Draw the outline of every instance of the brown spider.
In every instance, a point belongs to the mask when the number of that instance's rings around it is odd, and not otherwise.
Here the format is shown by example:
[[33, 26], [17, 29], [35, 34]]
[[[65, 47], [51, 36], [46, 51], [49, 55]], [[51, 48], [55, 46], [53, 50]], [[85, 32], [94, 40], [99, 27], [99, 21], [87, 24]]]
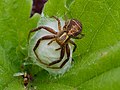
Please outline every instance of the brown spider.
[[[81, 34], [82, 30], [82, 25], [79, 21], [75, 19], [70, 19], [72, 20], [65, 21], [65, 25], [64, 25], [62, 29], [61, 27], [61, 23], [59, 19], [57, 17], [53, 16], [53, 18], [57, 20], [58, 24], [58, 26], [59, 32], [57, 32], [51, 28], [46, 26], [39, 26], [39, 27], [34, 29], [29, 32], [28, 39], [29, 39], [31, 33], [43, 29], [47, 30], [47, 31], [52, 33], [53, 34], [55, 35], [47, 35], [40, 38], [37, 42], [33, 49], [34, 52], [40, 63], [41, 63], [48, 66], [50, 68], [55, 69], [59, 69], [63, 67], [68, 61], [70, 57], [70, 49], [68, 43], [70, 43], [74, 45], [73, 53], [75, 51], [77, 46], [76, 45], [72, 40], [70, 40], [71, 38], [76, 39], [81, 39], [84, 35], [85, 34]], [[49, 40], [52, 39], [48, 44], [49, 45], [54, 41], [56, 41], [60, 46], [61, 47], [55, 50], [60, 50], [61, 48], [60, 56], [59, 60], [56, 60], [48, 64], [45, 63], [40, 60], [36, 52], [36, 48], [37, 49], [39, 45], [42, 40]], [[60, 62], [61, 62], [64, 56], [65, 53], [65, 49], [67, 54], [67, 59], [64, 61], [63, 62], [60, 66], [61, 67], [51, 67], [51, 66]], [[79, 35], [81, 36], [78, 36]]]

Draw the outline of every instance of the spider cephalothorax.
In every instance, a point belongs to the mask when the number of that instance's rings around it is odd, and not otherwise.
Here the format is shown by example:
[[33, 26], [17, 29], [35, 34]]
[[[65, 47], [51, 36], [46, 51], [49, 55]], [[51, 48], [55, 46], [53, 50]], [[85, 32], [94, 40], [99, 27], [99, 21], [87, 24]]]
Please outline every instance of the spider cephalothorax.
[[73, 37], [73, 38], [80, 34], [82, 30], [82, 25], [78, 20], [72, 19], [70, 20], [69, 21], [65, 23], [64, 30], [66, 30], [68, 34], [68, 36]]
[[[77, 46], [76, 45], [71, 39], [71, 38], [76, 39], [81, 39], [84, 35], [85, 34], [81, 34], [82, 30], [82, 24], [77, 20], [73, 19], [66, 21], [65, 20], [65, 24], [62, 29], [61, 25], [60, 20], [54, 16], [52, 17], [55, 18], [58, 22], [58, 26], [59, 32], [57, 32], [51, 28], [46, 26], [39, 26], [39, 27], [34, 29], [29, 32], [28, 38], [29, 38], [31, 33], [42, 29], [48, 30], [47, 31], [52, 33], [52, 35], [47, 35], [42, 37], [38, 39], [33, 49], [34, 53], [39, 61], [41, 63], [45, 65], [47, 65], [47, 67], [54, 69], [58, 69], [63, 67], [68, 61], [70, 57], [70, 49], [68, 44], [70, 43], [74, 45], [74, 47], [73, 52], [74, 52]], [[47, 44], [49, 45], [54, 41], [58, 43], [60, 47], [55, 50], [61, 50], [60, 53], [60, 57], [59, 59], [52, 62], [48, 64], [40, 60], [38, 54], [37, 56], [36, 50], [38, 47], [41, 41], [42, 40], [52, 40]], [[62, 61], [62, 60], [64, 56], [66, 50], [67, 58], [67, 59], [62, 62], [62, 64], [58, 67], [52, 67], [52, 65], [56, 64]]]

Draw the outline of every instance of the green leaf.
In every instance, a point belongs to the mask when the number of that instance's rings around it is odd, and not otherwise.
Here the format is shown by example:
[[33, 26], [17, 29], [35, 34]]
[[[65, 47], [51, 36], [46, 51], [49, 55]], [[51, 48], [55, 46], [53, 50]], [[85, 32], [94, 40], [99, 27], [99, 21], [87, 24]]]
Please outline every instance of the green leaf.
[[36, 27], [37, 21], [38, 18], [34, 18], [34, 21], [33, 19], [29, 19], [30, 9], [31, 2], [29, 1], [24, 1], [24, 2], [21, 0], [15, 0], [9, 1], [1, 0], [0, 5], [0, 90], [22, 90], [23, 86], [24, 85], [20, 84], [24, 82], [16, 77], [13, 77], [13, 74], [19, 72], [20, 72], [20, 68], [22, 64], [24, 58], [26, 57], [25, 54], [22, 49], [23, 48], [26, 46], [27, 37], [28, 33], [28, 31], [34, 27]]
[[[76, 90], [74, 89], [81, 90], [119, 90], [120, 86], [120, 28], [120, 1], [118, 0], [74, 0], [74, 3], [71, 3], [72, 0], [48, 0], [45, 6], [44, 11], [45, 16], [54, 16], [52, 15], [63, 17], [66, 12], [69, 18], [75, 18], [81, 21], [83, 28], [83, 32], [86, 36], [80, 40], [75, 40], [77, 45], [77, 49], [73, 56], [74, 62], [72, 68], [67, 72], [63, 75], [55, 78], [48, 74], [48, 72], [36, 66], [29, 66], [30, 70], [30, 73], [34, 74], [37, 73], [32, 84], [38, 90]], [[24, 90], [23, 79], [18, 77], [13, 77], [13, 74], [21, 71], [21, 67], [22, 63], [27, 56], [27, 51], [23, 49], [26, 48], [27, 42], [27, 37], [29, 30], [36, 27], [39, 19], [37, 14], [31, 19], [29, 18], [32, 2], [28, 0], [23, 1], [21, 0], [1, 0], [0, 5], [0, 90]], [[67, 9], [66, 7], [67, 4]]]
[[66, 0], [66, 6], [69, 10], [71, 4], [76, 0]]
[[45, 15], [51, 16], [55, 15], [56, 16], [60, 16], [60, 17], [64, 15], [66, 11], [65, 4], [65, 0], [48, 0], [48, 1], [45, 6], [44, 11]]

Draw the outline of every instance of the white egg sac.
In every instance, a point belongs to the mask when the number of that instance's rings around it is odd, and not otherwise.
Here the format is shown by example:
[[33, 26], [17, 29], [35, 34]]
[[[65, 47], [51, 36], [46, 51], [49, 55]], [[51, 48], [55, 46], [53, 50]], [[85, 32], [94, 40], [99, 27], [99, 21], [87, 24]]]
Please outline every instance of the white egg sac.
[[[63, 74], [71, 67], [72, 57], [73, 46], [70, 44], [68, 44], [70, 48], [70, 56], [69, 60], [62, 68], [58, 69], [54, 69], [47, 67], [48, 66], [43, 64], [38, 60], [40, 59], [43, 62], [47, 64], [48, 64], [56, 60], [59, 60], [60, 56], [60, 53], [61, 49], [56, 51], [55, 49], [60, 48], [60, 45], [55, 41], [53, 41], [49, 46], [48, 44], [51, 40], [52, 39], [48, 40], [42, 40], [36, 50], [36, 52], [39, 58], [39, 59], [36, 57], [35, 52], [34, 54], [33, 48], [35, 47], [36, 43], [38, 40], [39, 39], [44, 36], [49, 35], [53, 35], [53, 34], [49, 32], [44, 29], [43, 29], [36, 31], [34, 35], [30, 38], [29, 45], [29, 57], [31, 57], [34, 63], [39, 66], [48, 71], [49, 73], [57, 75], [58, 74]], [[38, 28], [40, 26], [46, 26], [51, 28], [58, 32], [59, 32], [58, 27], [58, 22], [53, 18], [49, 18], [44, 17], [40, 18], [40, 20], [38, 24]], [[55, 66], [53, 67], [60, 67], [60, 66], [67, 58], [66, 50], [65, 49], [65, 53], [64, 57], [61, 62], [58, 63], [51, 66], [51, 67]], [[61, 23], [62, 28], [63, 27], [65, 23], [64, 20], [60, 19]]]

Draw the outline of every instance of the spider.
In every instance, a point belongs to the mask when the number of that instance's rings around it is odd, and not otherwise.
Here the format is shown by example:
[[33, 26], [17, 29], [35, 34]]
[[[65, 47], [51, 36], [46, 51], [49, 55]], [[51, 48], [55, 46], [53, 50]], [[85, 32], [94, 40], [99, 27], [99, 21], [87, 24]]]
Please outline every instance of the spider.
[[[76, 50], [77, 46], [71, 39], [71, 38], [76, 39], [80, 39], [85, 35], [81, 33], [82, 31], [82, 25], [78, 20], [74, 19], [67, 20], [65, 21], [65, 25], [64, 25], [62, 29], [61, 27], [61, 23], [59, 19], [57, 17], [53, 16], [51, 17], [54, 18], [56, 20], [57, 20], [58, 25], [58, 29], [59, 31], [57, 32], [51, 28], [46, 26], [40, 26], [34, 29], [29, 32], [28, 39], [29, 39], [31, 33], [34, 32], [35, 32], [42, 29], [46, 30], [51, 33], [53, 34], [51, 35], [47, 35], [42, 37], [38, 39], [34, 47], [33, 48], [34, 53], [39, 61], [41, 63], [45, 65], [47, 65], [47, 67], [54, 69], [59, 69], [63, 67], [68, 61], [70, 57], [70, 48], [68, 44], [68, 43], [72, 43], [70, 44], [74, 45], [73, 53]], [[40, 42], [43, 40], [52, 40], [47, 44], [49, 45], [54, 41], [55, 41], [59, 44], [60, 48], [55, 49], [56, 51], [58, 50], [62, 50], [60, 51], [60, 55], [59, 59], [52, 62], [48, 64], [45, 64], [47, 63], [41, 61], [38, 56], [36, 52], [36, 50], [40, 44]], [[56, 64], [62, 61], [62, 60], [64, 56], [66, 50], [67, 58], [67, 59], [63, 61], [61, 65], [58, 67], [52, 67], [52, 65]]]

